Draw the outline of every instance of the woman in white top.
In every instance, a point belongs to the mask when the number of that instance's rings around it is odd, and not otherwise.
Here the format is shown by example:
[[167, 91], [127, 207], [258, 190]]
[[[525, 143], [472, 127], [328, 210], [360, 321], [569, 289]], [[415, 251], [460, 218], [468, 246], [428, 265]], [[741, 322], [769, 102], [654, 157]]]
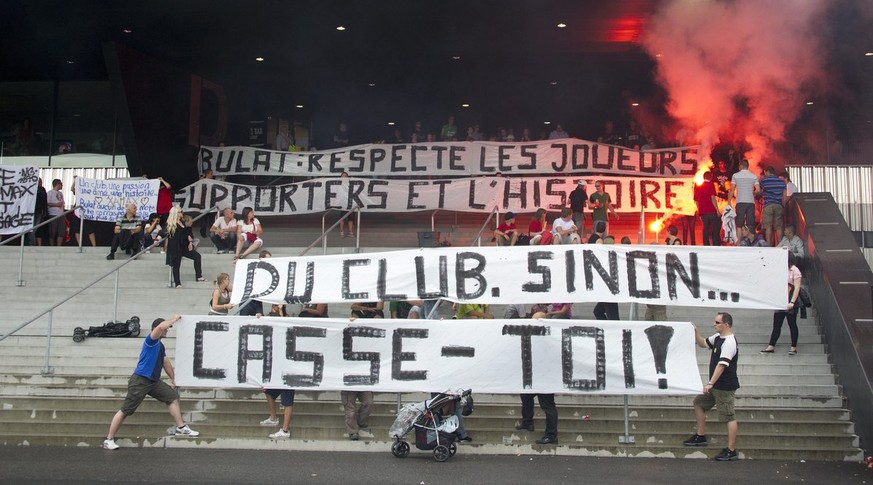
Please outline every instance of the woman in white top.
[[796, 265], [796, 260], [794, 254], [789, 251], [788, 256], [789, 274], [788, 281], [789, 301], [786, 310], [779, 310], [774, 313], [773, 324], [773, 328], [768, 346], [760, 353], [773, 353], [777, 342], [780, 336], [783, 322], [787, 318], [790, 331], [791, 340], [791, 344], [788, 355], [796, 355], [797, 351], [798, 329], [796, 324], [798, 311], [802, 303], [798, 300], [799, 296], [802, 278], [802, 274]]
[[234, 263], [239, 259], [243, 259], [250, 254], [260, 248], [263, 244], [261, 237], [263, 233], [263, 229], [252, 208], [250, 207], [244, 207], [242, 214], [242, 219], [237, 226], [238, 230], [237, 244], [234, 259]]

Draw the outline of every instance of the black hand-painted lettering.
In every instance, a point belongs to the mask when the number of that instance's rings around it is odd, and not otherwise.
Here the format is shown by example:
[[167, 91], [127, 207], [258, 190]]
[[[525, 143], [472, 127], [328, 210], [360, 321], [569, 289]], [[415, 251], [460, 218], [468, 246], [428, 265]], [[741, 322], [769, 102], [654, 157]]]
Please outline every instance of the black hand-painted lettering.
[[532, 373], [532, 363], [533, 359], [532, 355], [531, 336], [545, 336], [550, 335], [550, 327], [537, 325], [504, 325], [502, 329], [502, 335], [521, 336], [521, 353], [522, 375], [522, 388], [529, 389], [533, 388]]
[[375, 385], [379, 383], [380, 373], [380, 352], [357, 352], [353, 350], [353, 341], [354, 337], [368, 338], [385, 338], [385, 329], [363, 327], [348, 327], [343, 330], [343, 359], [347, 361], [370, 361], [370, 374], [360, 375], [344, 374], [343, 381], [345, 385]]
[[310, 303], [314, 285], [314, 262], [310, 261], [306, 263], [305, 284], [304, 292], [301, 296], [297, 296], [295, 292], [297, 261], [288, 263], [287, 283], [284, 301], [289, 304]]
[[403, 352], [402, 348], [403, 338], [427, 339], [429, 335], [428, 329], [403, 328], [404, 329], [395, 329], [392, 336], [392, 380], [401, 381], [406, 381], [427, 380], [427, 370], [402, 370], [402, 362], [408, 361], [411, 362], [416, 360], [416, 354], [413, 352]]
[[528, 273], [532, 275], [537, 274], [541, 275], [541, 279], [538, 283], [531, 281], [527, 282], [522, 285], [522, 290], [526, 292], [535, 293], [545, 293], [551, 291], [551, 271], [547, 266], [539, 265], [538, 260], [552, 260], [554, 256], [553, 252], [549, 251], [533, 251], [528, 253]]
[[387, 294], [387, 258], [381, 258], [378, 262], [377, 291], [377, 299], [380, 301], [402, 301], [407, 299], [407, 294]]
[[[247, 365], [250, 360], [262, 360], [262, 382], [270, 381], [272, 368], [272, 349], [273, 327], [266, 325], [242, 325], [239, 330], [238, 365], [238, 371], [237, 376], [239, 384], [247, 382]], [[262, 350], [255, 351], [248, 348], [248, 335], [258, 335], [262, 336]]]
[[[457, 254], [455, 273], [457, 296], [461, 301], [475, 299], [485, 293], [487, 286], [487, 282], [485, 278], [482, 274], [486, 266], [486, 258], [481, 254], [469, 251], [464, 251]], [[475, 280], [478, 286], [473, 292], [467, 292], [467, 279]], [[472, 260], [477, 262], [476, 266], [469, 269], [465, 269], [467, 260]]]
[[[666, 374], [666, 362], [668, 351], [669, 343], [674, 333], [674, 328], [663, 325], [654, 325], [644, 330], [647, 336], [653, 353], [653, 357], [655, 362], [656, 374]], [[666, 378], [658, 378], [658, 389], [668, 389], [668, 383]]]
[[[635, 298], [639, 298], [656, 299], [661, 297], [661, 292], [660, 283], [657, 265], [657, 253], [653, 251], [647, 251], [637, 250], [628, 252], [626, 256], [628, 280], [628, 291], [630, 295]], [[639, 284], [636, 260], [647, 260], [647, 274], [649, 278], [650, 289], [646, 290], [640, 290]]]
[[294, 326], [287, 329], [286, 334], [286, 359], [291, 361], [300, 362], [313, 362], [313, 370], [311, 374], [283, 374], [282, 379], [286, 386], [293, 387], [315, 387], [319, 386], [323, 379], [324, 363], [324, 358], [323, 353], [303, 351], [297, 351], [297, 339], [302, 338], [326, 338], [326, 329], [317, 327]]
[[426, 292], [426, 278], [424, 266], [424, 256], [417, 256], [414, 258], [416, 275], [417, 293], [419, 299], [434, 299], [446, 297], [448, 293], [447, 256], [439, 256], [438, 265], [439, 291], [435, 292]]
[[633, 356], [633, 349], [632, 342], [633, 334], [632, 330], [624, 329], [623, 331], [622, 344], [622, 356], [625, 381], [625, 388], [630, 389], [635, 388], [635, 378]]
[[370, 297], [368, 292], [362, 292], [352, 293], [350, 289], [350, 268], [358, 266], [366, 266], [370, 265], [371, 261], [368, 257], [363, 259], [349, 259], [343, 261], [342, 278], [342, 292], [343, 300], [366, 300]]
[[226, 369], [208, 368], [203, 368], [204, 348], [204, 332], [229, 332], [229, 324], [224, 322], [212, 321], [200, 321], [195, 324], [194, 348], [193, 363], [193, 369], [192, 373], [194, 377], [202, 379], [211, 379], [220, 380], [226, 378]]
[[[585, 391], [603, 391], [606, 387], [606, 366], [604, 333], [603, 328], [574, 326], [562, 329], [562, 366], [563, 382], [566, 387], [570, 389]], [[573, 341], [575, 337], [595, 339], [595, 379], [574, 379], [574, 364]]]
[[691, 252], [689, 255], [689, 267], [690, 275], [676, 254], [672, 253], [667, 253], [666, 257], [667, 279], [669, 296], [671, 300], [677, 300], [677, 275], [695, 299], [700, 298], [700, 279], [698, 261], [698, 256], [696, 252]]
[[[280, 277], [277, 267], [266, 261], [260, 260], [247, 263], [246, 274], [246, 278], [243, 290], [243, 294], [241, 301], [252, 299], [256, 299], [271, 293], [278, 287]], [[252, 295], [255, 276], [257, 269], [265, 270], [270, 274], [271, 282], [266, 290], [257, 294]]]
[[586, 284], [586, 289], [591, 292], [594, 288], [594, 279], [592, 270], [596, 271], [609, 290], [611, 294], [616, 295], [620, 292], [617, 254], [613, 251], [609, 251], [608, 258], [609, 273], [607, 273], [602, 264], [593, 251], [589, 250], [583, 250], [583, 267]]

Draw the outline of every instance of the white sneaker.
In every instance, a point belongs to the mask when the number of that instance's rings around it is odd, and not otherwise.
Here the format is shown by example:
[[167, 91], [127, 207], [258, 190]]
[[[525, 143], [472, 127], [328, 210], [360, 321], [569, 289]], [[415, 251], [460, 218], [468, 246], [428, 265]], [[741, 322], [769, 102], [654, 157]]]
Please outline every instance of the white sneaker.
[[282, 439], [289, 438], [290, 436], [290, 432], [281, 429], [276, 432], [269, 435], [270, 439]]
[[114, 439], [105, 439], [102, 445], [102, 448], [108, 450], [115, 450], [119, 448], [121, 448], [116, 443]]
[[194, 437], [199, 436], [199, 432], [192, 430], [187, 424], [180, 427], [176, 427], [175, 431], [175, 435], [178, 436]]
[[260, 422], [261, 427], [262, 426], [276, 426], [280, 423], [279, 422], [278, 416], [274, 421], [272, 418], [268, 417], [268, 418]]

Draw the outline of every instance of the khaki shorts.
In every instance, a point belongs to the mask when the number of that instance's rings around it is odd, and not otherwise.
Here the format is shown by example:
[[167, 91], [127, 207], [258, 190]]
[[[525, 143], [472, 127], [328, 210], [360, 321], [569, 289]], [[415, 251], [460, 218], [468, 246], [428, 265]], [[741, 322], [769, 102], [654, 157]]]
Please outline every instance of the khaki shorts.
[[710, 393], [698, 395], [693, 401], [694, 405], [703, 408], [706, 412], [717, 406], [720, 421], [727, 422], [735, 421], [735, 414], [734, 410], [735, 398], [735, 391], [728, 391], [715, 389], [711, 389]]
[[129, 416], [133, 414], [144, 399], [148, 395], [168, 405], [179, 399], [178, 391], [162, 381], [153, 381], [138, 375], [134, 374], [129, 378], [128, 385], [128, 393], [122, 406], [121, 411], [125, 416]]
[[774, 227], [781, 229], [784, 225], [783, 216], [783, 206], [780, 204], [770, 204], [765, 206], [762, 211], [762, 223], [764, 228], [766, 229]]

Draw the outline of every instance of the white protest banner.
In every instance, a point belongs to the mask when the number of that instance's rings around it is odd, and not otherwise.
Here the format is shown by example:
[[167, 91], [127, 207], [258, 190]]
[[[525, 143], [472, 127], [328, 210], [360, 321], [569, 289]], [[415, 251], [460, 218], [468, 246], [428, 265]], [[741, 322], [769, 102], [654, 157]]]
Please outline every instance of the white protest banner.
[[440, 298], [463, 303], [501, 303], [632, 302], [669, 305], [711, 307], [727, 310], [735, 308], [766, 309], [783, 309], [787, 307], [786, 281], [788, 277], [787, 254], [783, 248], [764, 248], [574, 244], [569, 245], [506, 247], [452, 247], [355, 254], [239, 260], [235, 268], [232, 302], [237, 303], [251, 298], [272, 303], [341, 303]]
[[151, 213], [156, 213], [157, 199], [160, 181], [156, 179], [114, 179], [104, 180], [79, 177], [76, 180], [76, 190], [77, 202], [82, 208], [85, 219], [99, 221], [114, 222], [125, 213], [125, 208], [130, 202], [137, 205], [137, 215], [140, 220], [146, 220]]
[[413, 392], [463, 388], [486, 393], [550, 393], [620, 395], [676, 395], [701, 393], [702, 387], [696, 359], [694, 332], [691, 323], [570, 320], [457, 320], [453, 321], [360, 319], [353, 323], [340, 319], [264, 318], [213, 316], [185, 316], [176, 324], [175, 383], [182, 387], [239, 388], [287, 388], [317, 390], [348, 390], [394, 392]]
[[39, 171], [35, 166], [0, 165], [0, 234], [6, 235], [11, 234], [18, 234], [30, 230], [33, 226], [33, 220], [36, 201], [37, 188], [39, 177]]
[[[518, 213], [535, 212], [539, 207], [556, 212], [569, 205], [569, 193], [576, 188], [578, 180], [600, 180], [619, 212], [640, 212], [641, 208], [647, 211], [693, 214], [696, 209], [693, 199], [694, 181], [690, 178], [673, 178], [599, 177], [486, 177], [432, 180], [368, 179], [345, 177], [321, 178], [293, 184], [265, 186], [241, 185], [203, 179], [181, 190], [173, 200], [187, 210], [208, 210], [215, 206], [233, 208], [238, 214], [245, 207], [252, 207], [258, 215], [283, 215], [316, 213], [331, 209], [349, 210], [359, 206], [363, 212], [403, 212], [433, 210], [437, 209], [464, 212], [490, 212], [494, 207]], [[595, 189], [592, 184], [586, 188], [589, 197]]]
[[199, 155], [199, 169], [201, 173], [211, 169], [217, 175], [254, 175], [337, 176], [345, 171], [351, 176], [449, 176], [494, 175], [499, 172], [505, 175], [532, 175], [536, 174], [559, 175], [578, 172], [640, 176], [655, 176], [678, 177], [695, 175], [697, 170], [699, 146], [683, 147], [640, 151], [623, 147], [569, 138], [565, 139], [517, 143], [487, 142], [445, 142], [410, 144], [366, 144], [325, 151], [293, 152], [274, 151], [249, 147], [201, 147]]

